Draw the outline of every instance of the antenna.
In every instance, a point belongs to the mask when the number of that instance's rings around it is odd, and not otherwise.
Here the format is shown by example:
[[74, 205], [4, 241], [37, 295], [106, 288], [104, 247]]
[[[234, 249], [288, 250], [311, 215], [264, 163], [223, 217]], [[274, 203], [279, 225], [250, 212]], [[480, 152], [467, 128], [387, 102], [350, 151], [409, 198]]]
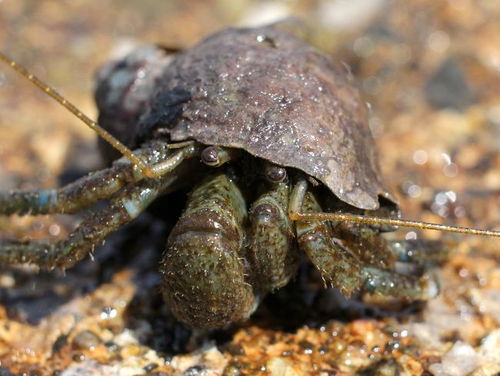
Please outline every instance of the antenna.
[[291, 194], [290, 201], [289, 215], [292, 220], [308, 220], [331, 221], [345, 221], [359, 223], [396, 226], [435, 230], [442, 231], [484, 236], [500, 237], [500, 231], [475, 229], [471, 228], [438, 224], [429, 223], [409, 220], [360, 215], [340, 213], [328, 213], [324, 212], [310, 213], [304, 213], [300, 212], [303, 200], [307, 190], [307, 183], [305, 179], [300, 179], [294, 187]]
[[447, 225], [408, 220], [400, 219], [385, 218], [370, 216], [359, 215], [340, 213], [328, 213], [324, 212], [312, 213], [306, 213], [294, 212], [289, 215], [294, 220], [310, 220], [333, 221], [346, 221], [360, 223], [383, 225], [391, 225], [403, 227], [409, 227], [413, 228], [434, 230], [474, 235], [500, 237], [500, 231], [475, 229], [471, 228]]
[[53, 88], [40, 79], [25, 68], [1, 52], [0, 53], [0, 59], [6, 63], [16, 71], [31, 82], [56, 101], [68, 110], [106, 141], [139, 168], [144, 175], [149, 178], [158, 177], [158, 174], [153, 171], [144, 161], [137, 156], [126, 146], [82, 112], [73, 104], [66, 99]]

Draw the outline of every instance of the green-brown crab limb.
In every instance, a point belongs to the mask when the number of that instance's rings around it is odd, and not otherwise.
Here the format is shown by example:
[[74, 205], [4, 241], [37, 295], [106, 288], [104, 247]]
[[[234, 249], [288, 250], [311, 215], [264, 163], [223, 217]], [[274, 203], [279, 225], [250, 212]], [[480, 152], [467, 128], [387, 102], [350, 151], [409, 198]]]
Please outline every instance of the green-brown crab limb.
[[[193, 327], [206, 328], [218, 328], [249, 317], [263, 296], [287, 284], [296, 272], [298, 262], [293, 225], [288, 216], [289, 185], [285, 183], [265, 184], [247, 214], [246, 201], [239, 187], [226, 173], [219, 173], [208, 178], [192, 191], [185, 211], [170, 234], [161, 269], [164, 276], [164, 297], [178, 318]], [[187, 273], [185, 265], [190, 265]]]
[[246, 253], [247, 260], [252, 269], [251, 282], [255, 289], [262, 294], [266, 294], [286, 285], [295, 274], [298, 266], [298, 258], [294, 227], [288, 215], [288, 205], [290, 189], [288, 183], [281, 182], [276, 184], [269, 184], [252, 205], [249, 212], [248, 246]]
[[252, 313], [258, 303], [251, 286], [245, 279], [246, 272], [243, 260], [244, 224], [247, 218], [246, 203], [238, 187], [225, 173], [219, 173], [206, 179], [191, 192], [186, 208], [170, 234], [160, 270], [163, 274], [164, 296], [167, 303], [177, 318], [193, 327], [204, 328], [216, 328], [245, 319]]
[[[22, 190], [16, 190], [9, 192], [0, 192], [0, 214], [4, 215], [21, 214], [19, 215], [59, 214], [63, 213], [70, 214], [80, 211], [99, 201], [110, 197], [121, 189], [129, 185], [137, 183], [145, 178], [141, 170], [124, 158], [120, 158], [109, 168], [94, 172], [76, 181], [58, 189]], [[157, 172], [164, 176], [168, 175], [184, 161], [199, 154], [199, 148], [195, 145], [189, 145], [179, 150], [170, 150], [167, 143], [158, 141], [146, 143], [143, 147], [134, 153], [155, 167]]]
[[[431, 277], [400, 274], [392, 270], [399, 260], [398, 255], [387, 242], [378, 239], [379, 233], [374, 229], [368, 229], [366, 234], [355, 229], [334, 229], [324, 221], [304, 221], [293, 223], [287, 216], [289, 202], [296, 206], [297, 193], [290, 198], [288, 182], [269, 183], [257, 196], [248, 213], [244, 195], [230, 173], [219, 172], [207, 178], [191, 192], [186, 208], [169, 237], [161, 268], [163, 275], [165, 300], [179, 319], [192, 327], [205, 328], [218, 328], [249, 317], [263, 296], [286, 284], [294, 276], [298, 262], [297, 247], [304, 251], [321, 274], [326, 284], [339, 288], [346, 296], [358, 291], [382, 297], [388, 296], [409, 300], [430, 299], [438, 293], [437, 283]], [[318, 212], [321, 208], [312, 193], [305, 191], [298, 206], [305, 212]], [[343, 246], [334, 236], [341, 234], [360, 235], [363, 243], [369, 249], [361, 250], [348, 238]], [[380, 251], [389, 259], [381, 264], [372, 253]]]
[[195, 144], [171, 152], [166, 143], [157, 141], [146, 144], [136, 153], [149, 162], [161, 167], [162, 178], [147, 179], [140, 170], [124, 159], [116, 161], [112, 167], [92, 173], [62, 188], [48, 190], [14, 191], [7, 193], [0, 193], [0, 214], [33, 214], [75, 213], [103, 199], [110, 199], [110, 204], [104, 209], [95, 214], [88, 216], [70, 235], [68, 239], [57, 241], [28, 241], [0, 240], [0, 263], [12, 264], [33, 263], [43, 268], [70, 267], [87, 255], [111, 233], [135, 218], [159, 195], [164, 193], [172, 186], [185, 178], [186, 170], [179, 167], [183, 161], [199, 154], [200, 150]]
[[[437, 281], [429, 275], [417, 276], [400, 274], [390, 269], [394, 264], [394, 260], [387, 263], [377, 263], [371, 255], [381, 249], [393, 259], [391, 249], [388, 245], [380, 246], [378, 238], [370, 235], [364, 237], [365, 244], [370, 248], [363, 250], [354, 248], [354, 243], [347, 241], [342, 243], [343, 238], [336, 238], [335, 227], [329, 226], [326, 222], [317, 220], [296, 221], [296, 230], [299, 245], [320, 272], [326, 284], [337, 288], [348, 296], [357, 291], [382, 296], [401, 298], [405, 300], [427, 300], [436, 296], [439, 291]], [[307, 183], [302, 178], [295, 186], [291, 196], [290, 209], [307, 213], [314, 213], [321, 212], [321, 208], [311, 192], [307, 192]], [[365, 231], [375, 231], [369, 229]]]
[[[9, 215], [71, 214], [85, 209], [101, 200], [110, 199], [110, 204], [104, 209], [95, 214], [88, 216], [70, 235], [68, 239], [57, 241], [32, 241], [0, 240], [0, 263], [13, 264], [32, 263], [44, 268], [68, 268], [87, 255], [111, 233], [135, 218], [159, 195], [190, 182], [190, 166], [182, 163], [187, 160], [200, 155], [206, 149], [212, 150], [193, 141], [177, 149], [163, 141], [150, 141], [134, 153], [149, 164], [158, 177], [149, 179], [141, 169], [124, 158], [117, 161], [109, 168], [95, 172], [59, 189], [35, 190], [26, 191], [16, 190], [0, 194], [0, 214]], [[229, 161], [234, 154], [223, 148], [218, 148], [214, 154], [217, 159], [215, 166], [219, 166]]]
[[46, 269], [70, 267], [82, 259], [106, 238], [112, 232], [136, 218], [148, 205], [172, 183], [171, 175], [160, 179], [146, 179], [135, 185], [129, 186], [120, 191], [111, 201], [109, 206], [95, 214], [88, 216], [70, 235], [67, 239], [58, 241], [49, 241], [45, 240], [24, 242], [20, 241], [0, 240], [0, 263], [13, 264], [31, 263]]

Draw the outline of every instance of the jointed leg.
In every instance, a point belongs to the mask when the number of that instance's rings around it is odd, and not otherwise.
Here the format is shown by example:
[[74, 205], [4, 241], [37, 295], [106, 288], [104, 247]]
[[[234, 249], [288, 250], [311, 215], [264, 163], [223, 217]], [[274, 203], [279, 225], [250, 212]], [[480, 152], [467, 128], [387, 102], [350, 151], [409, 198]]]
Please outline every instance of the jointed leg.
[[[298, 221], [296, 225], [299, 244], [322, 274], [325, 280], [341, 290], [344, 294], [348, 295], [357, 290], [380, 296], [390, 296], [398, 298], [413, 300], [420, 299], [424, 300], [429, 299], [437, 295], [439, 289], [436, 281], [429, 276], [418, 277], [400, 274], [390, 270], [385, 270], [365, 265], [366, 260], [372, 265], [373, 260], [365, 257], [365, 263], [357, 254], [362, 250], [358, 249], [355, 253], [348, 249], [349, 242], [341, 246], [334, 242], [331, 228], [322, 221]], [[300, 208], [302, 212], [309, 213], [320, 212], [321, 208], [310, 192], [306, 192], [307, 185], [304, 180], [297, 184], [292, 195], [292, 201], [290, 205], [293, 210]], [[370, 253], [370, 248], [365, 251]]]
[[437, 296], [439, 292], [439, 285], [433, 274], [426, 274], [421, 277], [417, 277], [412, 275], [406, 275], [391, 271], [368, 267], [362, 269], [365, 280], [363, 288], [363, 293], [367, 293], [373, 295], [384, 298], [398, 298], [410, 301], [421, 300], [428, 300]]
[[252, 285], [262, 294], [273, 291], [287, 284], [297, 269], [297, 254], [294, 239], [293, 225], [288, 216], [289, 186], [287, 182], [274, 184], [254, 202], [249, 212], [249, 230], [248, 237], [250, 241], [247, 251], [247, 257], [252, 273]]
[[[93, 204], [98, 201], [109, 197], [124, 187], [144, 179], [141, 171], [127, 160], [123, 158], [114, 163], [112, 167], [92, 173], [64, 187], [56, 189], [25, 191], [14, 191], [6, 193], [0, 192], [0, 214], [4, 215], [19, 214], [27, 214], [31, 215], [61, 213], [74, 213]], [[181, 149], [172, 152], [164, 142], [157, 141], [145, 145], [142, 149], [138, 150], [134, 153], [150, 164], [162, 161], [162, 173], [167, 174], [179, 165], [184, 159], [192, 156], [193, 151], [191, 146]]]
[[43, 268], [66, 268], [72, 266], [92, 251], [95, 246], [101, 243], [107, 235], [134, 219], [138, 215], [170, 184], [171, 179], [167, 177], [162, 179], [147, 179], [134, 186], [127, 187], [113, 198], [107, 208], [86, 218], [67, 239], [53, 242], [49, 241], [31, 241], [27, 242], [0, 240], [0, 263], [12, 264], [33, 263]]
[[399, 295], [406, 296], [410, 299], [425, 299], [422, 293], [427, 294], [429, 299], [438, 293], [438, 284], [430, 274], [419, 279], [420, 286], [415, 287], [415, 279], [423, 273], [427, 264], [443, 262], [447, 253], [443, 243], [437, 242], [386, 241], [377, 230], [362, 225], [343, 222], [333, 224], [333, 235], [341, 240], [342, 244], [356, 255], [367, 267], [363, 268], [367, 277], [365, 292], [371, 292], [373, 285], [378, 286], [372, 291], [379, 295], [385, 294], [392, 295], [394, 289], [402, 290]]
[[394, 241], [389, 244], [390, 249], [400, 262], [411, 263], [422, 265], [430, 263], [437, 264], [443, 263], [448, 258], [449, 245], [442, 241], [418, 240], [406, 240], [402, 241]]
[[394, 269], [397, 258], [393, 251], [389, 247], [389, 243], [381, 236], [379, 231], [365, 225], [345, 222], [332, 222], [333, 236], [340, 241], [342, 245], [348, 249], [363, 263], [370, 266], [383, 269]]
[[[349, 296], [354, 292], [361, 289], [363, 282], [361, 266], [360, 261], [353, 255], [344, 248], [334, 242], [331, 230], [328, 223], [319, 221], [297, 221], [296, 225], [297, 239], [300, 249], [305, 252], [313, 264], [320, 272], [326, 284], [338, 288], [344, 295]], [[301, 208], [302, 212], [316, 212], [320, 211], [320, 206], [310, 192], [307, 192], [303, 198]]]
[[247, 215], [245, 202], [236, 184], [224, 174], [219, 173], [206, 179], [190, 193], [185, 211], [170, 234], [161, 267], [164, 278], [164, 296], [167, 303], [179, 319], [193, 327], [202, 328], [219, 328], [234, 322], [248, 318], [255, 308], [256, 302], [252, 287], [246, 280], [246, 272], [243, 260], [243, 247], [244, 233], [243, 224]]
[[[392, 296], [396, 295], [406, 297], [411, 300], [430, 298], [436, 295], [438, 291], [437, 283], [430, 275], [419, 278], [413, 275], [420, 273], [424, 263], [435, 262], [446, 254], [439, 245], [435, 243], [431, 253], [431, 248], [423, 249], [421, 243], [419, 248], [417, 244], [406, 241], [392, 242], [386, 241], [379, 232], [371, 228], [357, 224], [343, 222], [333, 224], [333, 234], [341, 241], [343, 245], [356, 255], [361, 262], [366, 265], [363, 269], [366, 280], [364, 286], [365, 292]], [[398, 272], [407, 272], [402, 274]]]
[[383, 269], [392, 270], [404, 263], [406, 268], [411, 269], [417, 267], [421, 267], [427, 264], [439, 264], [446, 260], [448, 252], [448, 247], [444, 242], [436, 241], [411, 240], [389, 241], [383, 238], [379, 232], [373, 228], [354, 223], [344, 222], [332, 222], [334, 236], [342, 241], [342, 244], [348, 248], [367, 265]]

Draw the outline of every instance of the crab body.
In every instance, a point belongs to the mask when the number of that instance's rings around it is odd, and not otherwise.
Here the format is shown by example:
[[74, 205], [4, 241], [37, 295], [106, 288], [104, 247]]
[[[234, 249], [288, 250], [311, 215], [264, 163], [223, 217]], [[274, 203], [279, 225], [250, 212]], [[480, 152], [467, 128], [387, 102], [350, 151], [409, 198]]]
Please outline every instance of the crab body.
[[[287, 214], [291, 205], [299, 206], [304, 212], [313, 213], [323, 209], [354, 212], [375, 211], [382, 215], [398, 215], [397, 206], [381, 182], [372, 139], [367, 123], [365, 107], [343, 69], [300, 38], [283, 23], [259, 28], [223, 30], [190, 49], [173, 55], [161, 47], [148, 46], [133, 52], [122, 60], [108, 64], [100, 73], [96, 94], [101, 123], [131, 147], [137, 147], [136, 153], [151, 164], [160, 163], [161, 177], [150, 179], [122, 158], [109, 167], [56, 190], [16, 191], [0, 195], [0, 214], [76, 212], [101, 199], [111, 200], [107, 208], [83, 222], [67, 240], [56, 242], [0, 241], [0, 262], [11, 263], [32, 262], [44, 267], [69, 267], [82, 258], [109, 233], [132, 220], [158, 196], [179, 188], [194, 185], [183, 213], [169, 236], [161, 267], [165, 299], [178, 319], [194, 327], [215, 328], [248, 318], [264, 295], [285, 285], [294, 275], [299, 258], [298, 251], [303, 251], [320, 272], [324, 281], [349, 295], [357, 291], [382, 297], [389, 296], [409, 300], [430, 298], [438, 292], [435, 281], [426, 274], [402, 274], [395, 270], [398, 262], [408, 262], [408, 243], [388, 243], [379, 235], [387, 228], [315, 221], [292, 222]], [[316, 187], [307, 188], [306, 180], [321, 182]], [[110, 160], [111, 153], [103, 146], [104, 158]], [[198, 184], [192, 183], [200, 174], [205, 175]]]

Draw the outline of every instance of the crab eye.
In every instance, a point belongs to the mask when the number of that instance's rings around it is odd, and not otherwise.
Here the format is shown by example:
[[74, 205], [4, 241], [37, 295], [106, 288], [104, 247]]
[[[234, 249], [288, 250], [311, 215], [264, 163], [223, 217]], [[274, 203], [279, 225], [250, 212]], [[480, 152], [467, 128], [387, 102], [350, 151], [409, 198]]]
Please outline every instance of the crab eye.
[[266, 177], [270, 182], [274, 183], [278, 183], [283, 181], [286, 179], [287, 175], [286, 169], [282, 167], [274, 165], [271, 165], [266, 167], [265, 173]]
[[219, 151], [216, 147], [212, 146], [209, 146], [204, 149], [201, 154], [201, 158], [202, 162], [209, 166], [215, 166], [219, 165], [220, 162], [219, 157]]
[[224, 164], [233, 159], [238, 157], [239, 153], [238, 150], [223, 147], [215, 146], [209, 146], [204, 148], [201, 154], [201, 161], [205, 164], [212, 167], [218, 167]]

